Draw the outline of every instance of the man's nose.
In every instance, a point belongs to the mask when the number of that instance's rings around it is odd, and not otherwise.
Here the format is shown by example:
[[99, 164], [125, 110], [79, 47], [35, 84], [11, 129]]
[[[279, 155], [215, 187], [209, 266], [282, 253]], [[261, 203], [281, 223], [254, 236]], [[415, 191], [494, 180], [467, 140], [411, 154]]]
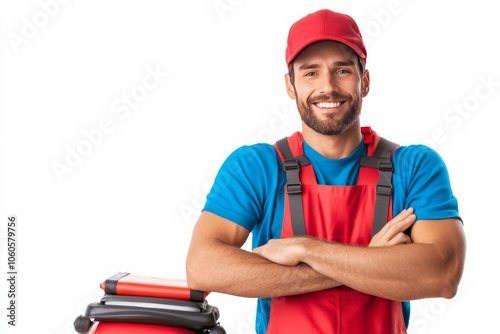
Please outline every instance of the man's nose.
[[338, 87], [334, 78], [332, 75], [324, 75], [321, 79], [319, 92], [322, 94], [327, 94], [338, 91]]

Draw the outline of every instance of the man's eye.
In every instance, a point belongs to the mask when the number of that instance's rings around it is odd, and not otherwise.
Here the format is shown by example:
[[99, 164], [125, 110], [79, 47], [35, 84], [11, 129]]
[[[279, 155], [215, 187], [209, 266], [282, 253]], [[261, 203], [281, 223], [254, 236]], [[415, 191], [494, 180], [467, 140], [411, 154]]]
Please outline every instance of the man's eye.
[[337, 74], [346, 74], [350, 73], [350, 71], [346, 69], [341, 69], [337, 71]]
[[313, 76], [317, 74], [314, 72], [308, 72], [304, 75], [307, 76]]

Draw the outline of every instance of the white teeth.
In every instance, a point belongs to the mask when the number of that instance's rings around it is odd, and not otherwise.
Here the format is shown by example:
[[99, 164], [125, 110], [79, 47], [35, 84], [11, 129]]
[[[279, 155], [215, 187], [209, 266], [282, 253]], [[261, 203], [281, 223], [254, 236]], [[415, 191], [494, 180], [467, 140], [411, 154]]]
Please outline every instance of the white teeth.
[[320, 108], [335, 108], [340, 106], [340, 102], [320, 102], [316, 105]]

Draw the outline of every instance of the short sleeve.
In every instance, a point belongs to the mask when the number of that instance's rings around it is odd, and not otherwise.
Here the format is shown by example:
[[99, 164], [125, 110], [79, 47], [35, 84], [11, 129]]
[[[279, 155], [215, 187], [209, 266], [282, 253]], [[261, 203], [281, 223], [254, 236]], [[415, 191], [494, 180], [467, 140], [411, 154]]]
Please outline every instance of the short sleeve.
[[398, 206], [395, 213], [400, 212], [403, 208], [414, 207], [418, 220], [431, 220], [453, 218], [459, 218], [458, 202], [453, 193], [447, 168], [442, 158], [435, 150], [423, 145], [413, 145], [398, 148], [394, 154], [394, 163], [395, 169], [393, 179], [398, 185], [395, 189], [394, 198], [395, 206]]
[[270, 192], [274, 192], [278, 179], [279, 159], [273, 146], [268, 144], [256, 144], [249, 146], [243, 146], [234, 151], [224, 162], [217, 174], [212, 187], [209, 193], [203, 210], [211, 212], [240, 225], [250, 231], [262, 220], [265, 202]]

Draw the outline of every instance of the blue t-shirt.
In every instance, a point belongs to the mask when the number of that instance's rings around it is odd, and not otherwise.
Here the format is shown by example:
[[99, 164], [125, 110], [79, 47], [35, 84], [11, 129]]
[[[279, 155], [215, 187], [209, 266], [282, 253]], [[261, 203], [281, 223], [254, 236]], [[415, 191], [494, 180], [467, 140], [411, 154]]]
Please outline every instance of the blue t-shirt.
[[[274, 147], [269, 144], [255, 144], [248, 146], [243, 146], [234, 151], [223, 164], [216, 177], [212, 188], [207, 197], [204, 209], [240, 225], [252, 232], [252, 248], [265, 244], [271, 239], [280, 237], [282, 228], [284, 207], [284, 187], [286, 179], [281, 161]], [[437, 152], [426, 146], [419, 145], [397, 147], [393, 156], [394, 171], [393, 176], [393, 215], [396, 215], [406, 208], [413, 207], [418, 220], [431, 220], [451, 218], [459, 218], [458, 203], [452, 192], [448, 172], [444, 162]], [[347, 157], [340, 159], [330, 159], [321, 155], [304, 142], [304, 152], [313, 166], [318, 184], [343, 186], [356, 185], [360, 158], [366, 155], [367, 147], [363, 142]], [[257, 333], [265, 333], [269, 319], [270, 299], [260, 298], [257, 305], [256, 328]], [[403, 311], [406, 325], [408, 325], [410, 311], [408, 302], [403, 302]]]

